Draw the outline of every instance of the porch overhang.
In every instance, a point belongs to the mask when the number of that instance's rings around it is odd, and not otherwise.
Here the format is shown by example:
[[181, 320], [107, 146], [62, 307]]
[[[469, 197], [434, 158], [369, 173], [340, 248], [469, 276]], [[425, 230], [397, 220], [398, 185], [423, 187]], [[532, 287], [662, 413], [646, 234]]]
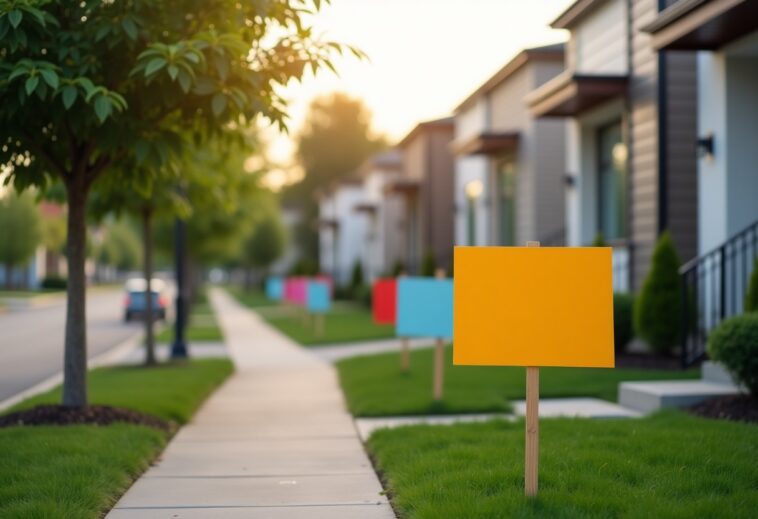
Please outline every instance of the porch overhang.
[[373, 214], [377, 212], [378, 208], [377, 204], [367, 203], [356, 204], [353, 208], [354, 212], [361, 213]]
[[316, 227], [320, 229], [335, 230], [339, 228], [339, 222], [335, 219], [321, 218], [315, 221]]
[[526, 99], [533, 117], [574, 117], [605, 102], [625, 95], [627, 91], [628, 75], [595, 75], [571, 73], [563, 73], [540, 87], [529, 94]]
[[476, 155], [494, 155], [514, 150], [517, 148], [519, 140], [519, 132], [507, 132], [497, 133], [483, 132], [463, 141], [451, 143], [452, 150], [457, 156]]
[[420, 181], [412, 179], [402, 178], [398, 179], [395, 179], [387, 184], [385, 188], [385, 192], [409, 196], [417, 194], [420, 189]]
[[652, 46], [658, 50], [715, 50], [752, 32], [758, 30], [758, 3], [754, 0], [680, 0], [660, 12], [656, 19], [642, 28], [642, 31], [652, 34]]

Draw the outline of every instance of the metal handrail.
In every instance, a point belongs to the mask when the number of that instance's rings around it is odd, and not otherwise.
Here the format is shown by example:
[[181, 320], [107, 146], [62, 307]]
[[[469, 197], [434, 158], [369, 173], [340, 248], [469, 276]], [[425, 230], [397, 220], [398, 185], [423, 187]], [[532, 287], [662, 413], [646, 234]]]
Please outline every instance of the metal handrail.
[[721, 245], [706, 253], [689, 261], [680, 267], [682, 312], [681, 361], [683, 367], [687, 367], [704, 360], [707, 356], [706, 348], [708, 335], [721, 321], [744, 311], [744, 298], [755, 261], [758, 256], [758, 221], [756, 221], [731, 237]]

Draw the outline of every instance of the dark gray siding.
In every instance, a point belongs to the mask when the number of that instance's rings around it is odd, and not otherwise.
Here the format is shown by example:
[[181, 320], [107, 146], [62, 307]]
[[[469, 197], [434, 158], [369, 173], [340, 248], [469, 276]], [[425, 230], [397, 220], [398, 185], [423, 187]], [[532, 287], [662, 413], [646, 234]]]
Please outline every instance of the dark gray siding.
[[667, 52], [664, 58], [666, 69], [666, 157], [667, 163], [666, 174], [666, 226], [670, 231], [680, 257], [683, 262], [697, 255], [697, 168], [695, 146], [697, 134], [697, 97], [696, 54], [688, 52]]

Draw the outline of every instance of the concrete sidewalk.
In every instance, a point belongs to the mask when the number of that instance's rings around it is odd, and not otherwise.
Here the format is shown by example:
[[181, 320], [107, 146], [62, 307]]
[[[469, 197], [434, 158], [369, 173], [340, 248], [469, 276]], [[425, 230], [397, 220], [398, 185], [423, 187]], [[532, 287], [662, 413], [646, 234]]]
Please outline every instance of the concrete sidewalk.
[[346, 411], [333, 368], [270, 327], [255, 314], [239, 305], [224, 292], [214, 288], [210, 295], [237, 371], [206, 403], [191, 423], [181, 429], [156, 464], [144, 474], [122, 498], [107, 517], [114, 519], [149, 518], [367, 518], [393, 518], [394, 514], [359, 440], [350, 416]]

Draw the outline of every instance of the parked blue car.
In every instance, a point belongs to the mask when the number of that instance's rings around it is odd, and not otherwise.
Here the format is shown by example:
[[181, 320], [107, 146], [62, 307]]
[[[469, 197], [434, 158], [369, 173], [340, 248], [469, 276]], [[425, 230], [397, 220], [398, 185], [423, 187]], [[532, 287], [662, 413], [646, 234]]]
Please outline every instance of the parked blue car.
[[[124, 315], [124, 321], [128, 322], [136, 318], [143, 319], [146, 317], [147, 307], [147, 300], [145, 296], [146, 282], [144, 278], [134, 278], [128, 280], [125, 286]], [[167, 299], [164, 294], [165, 289], [165, 285], [163, 281], [159, 279], [153, 279], [151, 283], [152, 305], [153, 319], [166, 321], [166, 317]]]

